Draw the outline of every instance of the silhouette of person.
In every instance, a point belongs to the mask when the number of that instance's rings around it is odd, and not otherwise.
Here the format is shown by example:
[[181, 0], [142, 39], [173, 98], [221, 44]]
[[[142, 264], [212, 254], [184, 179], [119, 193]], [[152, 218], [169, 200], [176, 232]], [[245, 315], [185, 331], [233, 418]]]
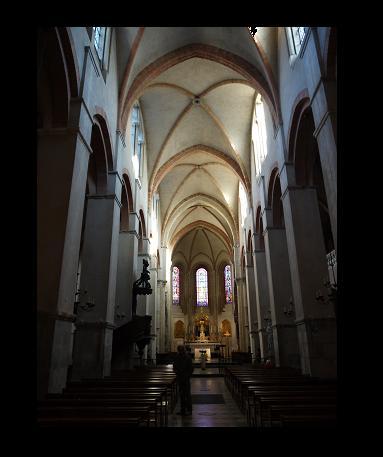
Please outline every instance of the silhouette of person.
[[191, 387], [190, 382], [190, 378], [193, 372], [193, 367], [192, 360], [189, 354], [185, 351], [185, 347], [180, 344], [177, 348], [178, 353], [175, 358], [173, 365], [173, 369], [176, 374], [177, 384], [178, 384], [180, 399], [180, 411], [176, 414], [183, 415], [191, 415], [192, 413]]

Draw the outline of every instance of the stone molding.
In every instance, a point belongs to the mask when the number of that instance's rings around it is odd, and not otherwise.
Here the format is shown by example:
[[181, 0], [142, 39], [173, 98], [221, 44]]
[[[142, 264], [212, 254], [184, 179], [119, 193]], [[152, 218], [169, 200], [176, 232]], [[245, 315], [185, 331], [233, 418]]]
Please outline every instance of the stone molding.
[[39, 315], [44, 316], [53, 320], [57, 320], [71, 322], [75, 322], [76, 318], [76, 315], [72, 314], [64, 313], [53, 313], [48, 311], [42, 310], [38, 310], [37, 313]]
[[122, 205], [117, 196], [115, 195], [117, 194], [94, 194], [96, 195], [87, 194], [86, 197], [88, 200], [93, 199], [114, 199], [121, 209]]
[[92, 328], [103, 328], [113, 330], [116, 328], [116, 325], [109, 322], [103, 321], [86, 321], [79, 319], [76, 322], [76, 327], [79, 328], [87, 328], [85, 327]]
[[108, 171], [108, 174], [112, 175], [116, 175], [120, 182], [122, 186], [124, 186], [124, 182], [122, 178], [117, 170], [111, 170], [113, 171]]
[[313, 134], [314, 138], [317, 138], [319, 134], [327, 120], [334, 112], [329, 110], [327, 110], [321, 119]]
[[295, 326], [306, 324], [311, 322], [322, 321], [336, 322], [336, 318], [334, 317], [319, 317], [315, 318], [315, 317], [313, 318], [305, 318], [297, 320], [295, 320]]

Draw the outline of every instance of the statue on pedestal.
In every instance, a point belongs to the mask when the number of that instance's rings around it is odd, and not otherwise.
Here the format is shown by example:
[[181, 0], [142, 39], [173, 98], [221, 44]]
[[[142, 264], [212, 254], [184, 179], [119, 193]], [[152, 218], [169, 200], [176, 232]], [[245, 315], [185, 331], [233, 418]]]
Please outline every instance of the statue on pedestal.
[[200, 332], [199, 341], [204, 342], [202, 341], [206, 341], [206, 336], [204, 331], [205, 329], [204, 325], [204, 321], [200, 321]]

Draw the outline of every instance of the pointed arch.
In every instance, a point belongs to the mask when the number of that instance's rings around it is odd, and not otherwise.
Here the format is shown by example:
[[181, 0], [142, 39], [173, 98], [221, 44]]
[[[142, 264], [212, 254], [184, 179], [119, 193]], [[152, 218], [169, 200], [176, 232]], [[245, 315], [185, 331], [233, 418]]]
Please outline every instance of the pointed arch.
[[248, 176], [243, 173], [241, 168], [236, 161], [225, 153], [215, 148], [202, 144], [198, 144], [187, 148], [179, 152], [172, 157], [156, 171], [154, 170], [150, 180], [149, 189], [149, 199], [151, 199], [158, 186], [168, 173], [170, 173], [179, 161], [192, 154], [201, 151], [223, 160], [227, 167], [231, 169], [237, 176], [240, 181], [241, 181], [248, 192], [251, 187]]
[[246, 78], [258, 92], [260, 92], [269, 105], [273, 118], [278, 125], [279, 109], [275, 103], [272, 91], [267, 81], [258, 69], [245, 59], [229, 51], [210, 45], [198, 43], [192, 43], [184, 46], [168, 53], [157, 59], [139, 72], [132, 83], [125, 98], [121, 101], [121, 109], [119, 117], [119, 129], [124, 132], [127, 125], [127, 121], [131, 106], [134, 102], [142, 93], [152, 80], [168, 69], [186, 60], [197, 57], [217, 62], [230, 68], [237, 72]]
[[297, 96], [293, 104], [292, 110], [291, 110], [289, 126], [287, 138], [288, 158], [289, 163], [294, 161], [294, 153], [296, 144], [296, 140], [298, 131], [298, 127], [302, 116], [305, 111], [310, 105], [310, 100], [308, 90], [304, 88]]

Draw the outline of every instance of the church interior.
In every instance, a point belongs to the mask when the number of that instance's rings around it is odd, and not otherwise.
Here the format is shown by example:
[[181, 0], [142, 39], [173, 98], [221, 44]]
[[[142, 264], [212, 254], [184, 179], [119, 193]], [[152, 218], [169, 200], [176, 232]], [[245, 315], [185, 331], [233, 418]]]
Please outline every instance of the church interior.
[[[40, 427], [323, 427], [336, 425], [337, 353], [337, 41], [335, 27], [48, 27], [38, 29], [37, 51], [37, 420]], [[195, 366], [191, 381], [193, 416], [177, 417], [177, 385], [172, 365], [178, 346], [184, 345]]]

